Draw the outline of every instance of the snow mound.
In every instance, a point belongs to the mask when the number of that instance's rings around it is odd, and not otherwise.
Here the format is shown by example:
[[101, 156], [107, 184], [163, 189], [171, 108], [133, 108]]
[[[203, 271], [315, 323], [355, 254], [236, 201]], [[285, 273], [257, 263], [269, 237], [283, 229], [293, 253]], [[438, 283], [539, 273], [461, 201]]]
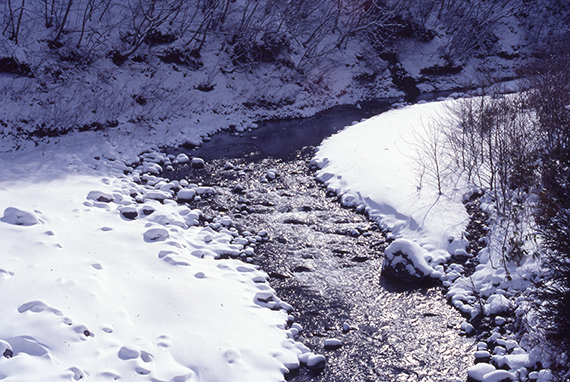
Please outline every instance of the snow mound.
[[34, 212], [21, 210], [17, 208], [13, 207], [9, 207], [4, 210], [4, 216], [0, 220], [2, 222], [14, 225], [31, 226], [39, 223], [38, 217]]
[[495, 382], [516, 381], [517, 379], [516, 374], [510, 372], [505, 370], [495, 370], [497, 371], [492, 371], [484, 375], [483, 380], [482, 378], [481, 382]]

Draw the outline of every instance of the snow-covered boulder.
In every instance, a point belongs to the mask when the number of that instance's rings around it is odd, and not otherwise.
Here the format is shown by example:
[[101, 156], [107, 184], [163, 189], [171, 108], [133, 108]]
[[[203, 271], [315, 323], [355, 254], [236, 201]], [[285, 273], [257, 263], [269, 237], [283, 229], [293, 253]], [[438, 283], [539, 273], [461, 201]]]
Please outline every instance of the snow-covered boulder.
[[96, 191], [90, 191], [87, 196], [87, 199], [99, 202], [105, 203], [109, 203], [113, 202], [115, 198], [112, 194], [99, 191], [94, 190]]
[[149, 173], [153, 175], [160, 175], [162, 172], [162, 168], [159, 164], [152, 162], [144, 162], [142, 168], [142, 172], [145, 173]]
[[122, 216], [127, 219], [132, 220], [136, 219], [138, 216], [138, 212], [136, 208], [131, 206], [124, 206], [125, 207], [121, 207], [119, 210]]
[[144, 241], [149, 243], [154, 242], [158, 242], [167, 240], [169, 238], [169, 234], [167, 230], [162, 228], [152, 228], [148, 230], [143, 234], [144, 240]]
[[426, 260], [426, 258], [429, 252], [414, 242], [404, 239], [400, 239], [395, 241], [386, 248], [384, 261], [382, 271], [383, 276], [401, 281], [416, 283], [426, 281], [441, 276], [440, 273], [430, 266]]

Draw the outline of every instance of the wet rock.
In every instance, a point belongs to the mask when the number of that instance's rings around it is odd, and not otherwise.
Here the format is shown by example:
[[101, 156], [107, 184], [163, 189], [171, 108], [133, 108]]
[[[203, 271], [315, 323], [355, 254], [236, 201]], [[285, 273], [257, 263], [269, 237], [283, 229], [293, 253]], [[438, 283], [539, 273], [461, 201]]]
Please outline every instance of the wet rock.
[[350, 229], [349, 235], [353, 237], [357, 237], [361, 235], [361, 232], [360, 231], [356, 229], [352, 229], [351, 231]]
[[243, 194], [245, 193], [245, 189], [242, 185], [238, 184], [233, 187], [232, 192], [236, 194]]
[[283, 220], [283, 224], [288, 224], [301, 225], [305, 225], [309, 224], [307, 222], [297, 218], [287, 218]]
[[275, 272], [271, 272], [268, 274], [270, 278], [274, 279], [283, 280], [288, 278], [290, 277], [286, 275], [281, 273]]
[[465, 335], [470, 336], [474, 335], [476, 333], [475, 329], [472, 324], [469, 323], [465, 321], [461, 324], [461, 329]]
[[266, 172], [266, 178], [269, 180], [274, 180], [277, 176], [277, 170], [273, 169], [271, 169]]
[[342, 343], [340, 340], [332, 338], [333, 339], [325, 339], [324, 344], [324, 348], [327, 350], [335, 350], [341, 347], [342, 347]]

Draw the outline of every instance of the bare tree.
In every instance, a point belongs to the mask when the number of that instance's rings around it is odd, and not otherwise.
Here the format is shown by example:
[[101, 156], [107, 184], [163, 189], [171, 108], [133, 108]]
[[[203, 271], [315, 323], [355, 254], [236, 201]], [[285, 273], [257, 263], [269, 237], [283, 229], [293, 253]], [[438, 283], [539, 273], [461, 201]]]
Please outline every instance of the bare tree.
[[18, 38], [20, 30], [22, 19], [23, 14], [25, 9], [25, 0], [22, 0], [20, 7], [14, 9], [11, 0], [7, 0], [6, 6], [7, 10], [7, 20], [6, 25], [3, 32], [4, 34], [9, 30], [9, 39], [14, 41], [14, 43], [18, 44]]
[[150, 33], [158, 28], [166, 22], [172, 20], [173, 16], [177, 15], [181, 7], [184, 3], [184, 0], [155, 0], [151, 1], [137, 0], [132, 0], [127, 2], [131, 19], [129, 31], [128, 46], [120, 55], [127, 57], [135, 53], [146, 40]]

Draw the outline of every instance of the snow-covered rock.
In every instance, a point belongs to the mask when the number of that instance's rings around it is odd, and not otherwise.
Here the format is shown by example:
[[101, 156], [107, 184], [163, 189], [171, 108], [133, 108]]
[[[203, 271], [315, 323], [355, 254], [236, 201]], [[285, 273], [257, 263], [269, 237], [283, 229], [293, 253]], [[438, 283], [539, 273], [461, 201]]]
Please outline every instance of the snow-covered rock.
[[504, 313], [507, 313], [512, 310], [513, 307], [511, 302], [502, 294], [494, 294], [489, 297], [484, 305], [484, 314], [487, 316]]
[[196, 192], [194, 189], [182, 189], [177, 193], [177, 197], [179, 200], [186, 201], [194, 199]]
[[98, 191], [90, 191], [87, 196], [87, 199], [95, 201], [104, 203], [108, 203], [113, 202], [115, 198], [112, 194], [104, 192]]
[[194, 157], [196, 158], [192, 158], [191, 163], [192, 167], [198, 169], [203, 168], [205, 165], [205, 161], [201, 158], [200, 158]]
[[145, 241], [148, 242], [156, 242], [163, 241], [169, 238], [169, 234], [167, 230], [163, 228], [153, 228], [146, 231], [143, 236]]
[[385, 251], [385, 257], [382, 269], [382, 274], [386, 277], [397, 279], [403, 281], [415, 283], [425, 281], [442, 275], [429, 265], [425, 259], [429, 252], [414, 242], [406, 239], [399, 239], [390, 244]]
[[516, 374], [510, 372], [505, 370], [497, 370], [489, 373], [485, 374], [481, 382], [495, 382], [516, 381], [517, 379]]
[[321, 369], [324, 367], [326, 360], [324, 356], [315, 354], [311, 352], [308, 352], [304, 353], [299, 356], [299, 360], [301, 363], [306, 365], [309, 369], [314, 370]]
[[159, 164], [152, 162], [144, 162], [142, 168], [142, 172], [144, 173], [148, 173], [154, 175], [160, 175], [162, 172], [162, 168]]
[[497, 370], [496, 369], [493, 365], [486, 363], [479, 363], [475, 365], [468, 368], [467, 373], [469, 378], [473, 379], [473, 380], [481, 382], [484, 378], [486, 374], [487, 374]]
[[177, 155], [175, 159], [179, 164], [183, 164], [189, 162], [190, 160], [188, 156], [189, 155], [183, 154], [185, 153], [181, 153]]
[[137, 218], [138, 216], [138, 212], [136, 208], [131, 206], [124, 206], [119, 209], [121, 215], [127, 219], [133, 220]]

